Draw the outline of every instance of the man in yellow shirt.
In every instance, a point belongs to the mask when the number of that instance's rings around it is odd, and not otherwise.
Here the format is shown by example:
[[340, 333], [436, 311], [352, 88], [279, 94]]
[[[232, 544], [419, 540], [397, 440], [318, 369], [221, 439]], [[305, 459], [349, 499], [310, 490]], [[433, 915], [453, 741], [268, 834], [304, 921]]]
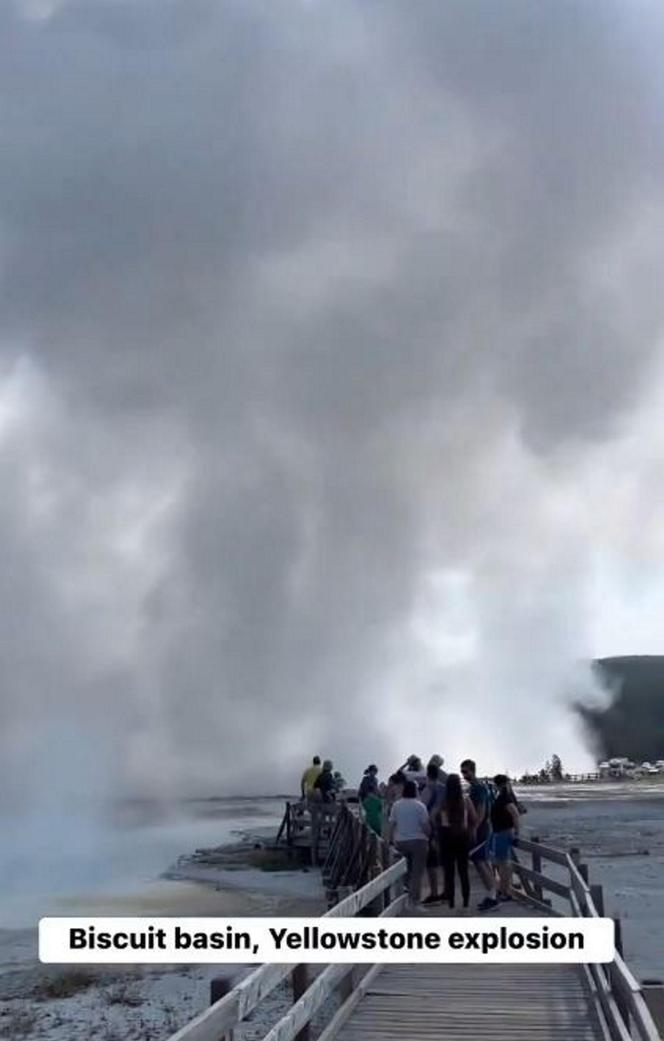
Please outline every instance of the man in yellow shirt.
[[301, 794], [303, 799], [313, 795], [314, 787], [315, 782], [322, 771], [320, 756], [314, 756], [312, 764], [304, 770], [301, 780]]

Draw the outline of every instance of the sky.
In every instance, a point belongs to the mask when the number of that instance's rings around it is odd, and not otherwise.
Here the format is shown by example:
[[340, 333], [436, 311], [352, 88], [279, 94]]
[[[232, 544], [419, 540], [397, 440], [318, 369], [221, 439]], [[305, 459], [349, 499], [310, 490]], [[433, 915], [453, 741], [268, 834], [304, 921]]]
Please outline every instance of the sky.
[[474, 758], [488, 770], [536, 768], [555, 751], [571, 769], [589, 768], [594, 758], [568, 705], [572, 698], [601, 702], [586, 663], [597, 654], [661, 653], [664, 600], [664, 248], [663, 11], [653, 2], [481, 0], [381, 0], [6, 0], [0, 7], [0, 503], [2, 638], [0, 642], [0, 798], [6, 811], [33, 816], [114, 796], [291, 791], [312, 753], [330, 756], [351, 781], [372, 760], [386, 773], [412, 752]]

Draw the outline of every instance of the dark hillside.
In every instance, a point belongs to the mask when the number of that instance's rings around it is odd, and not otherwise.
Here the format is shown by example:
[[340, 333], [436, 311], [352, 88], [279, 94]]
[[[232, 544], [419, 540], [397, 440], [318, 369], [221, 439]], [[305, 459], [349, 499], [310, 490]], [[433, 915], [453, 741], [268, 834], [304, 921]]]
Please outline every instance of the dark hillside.
[[664, 656], [625, 656], [599, 659], [595, 664], [603, 681], [618, 687], [619, 693], [608, 710], [591, 710], [579, 707], [578, 711], [582, 717], [599, 755], [603, 758], [625, 755], [636, 761], [664, 759]]

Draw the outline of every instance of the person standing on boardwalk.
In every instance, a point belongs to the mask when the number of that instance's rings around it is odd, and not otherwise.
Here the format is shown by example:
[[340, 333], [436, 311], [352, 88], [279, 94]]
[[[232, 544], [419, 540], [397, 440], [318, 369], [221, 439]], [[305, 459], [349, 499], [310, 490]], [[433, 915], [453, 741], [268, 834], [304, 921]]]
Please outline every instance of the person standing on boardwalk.
[[321, 772], [314, 782], [314, 797], [318, 793], [323, 802], [330, 802], [335, 800], [336, 794], [336, 784], [333, 772], [333, 763], [329, 760], [324, 760]]
[[403, 786], [403, 796], [393, 804], [390, 814], [390, 825], [388, 841], [395, 844], [398, 851], [405, 857], [407, 864], [406, 884], [411, 908], [420, 904], [422, 878], [426, 864], [431, 832], [431, 825], [428, 811], [422, 802], [417, 798], [417, 787], [414, 781], [408, 779]]
[[370, 764], [365, 770], [358, 789], [358, 797], [361, 804], [369, 793], [377, 793], [379, 788], [378, 775], [378, 767], [374, 764]]
[[492, 828], [493, 826], [492, 855], [498, 871], [500, 891], [498, 897], [499, 901], [511, 900], [512, 852], [515, 838], [519, 831], [519, 812], [509, 779], [506, 775], [501, 774], [494, 776], [494, 783], [499, 790], [491, 810]]
[[335, 786], [335, 793], [338, 794], [342, 793], [346, 787], [346, 782], [343, 776], [340, 771], [336, 770], [333, 773], [334, 782]]
[[446, 781], [445, 798], [440, 814], [441, 857], [444, 870], [445, 896], [451, 909], [455, 907], [455, 876], [458, 871], [461, 888], [463, 907], [468, 909], [470, 896], [469, 867], [469, 849], [476, 833], [477, 817], [473, 804], [469, 796], [464, 795], [459, 774], [450, 774]]
[[429, 846], [426, 866], [429, 885], [429, 895], [422, 901], [425, 905], [439, 902], [441, 898], [438, 892], [438, 876], [441, 859], [440, 815], [445, 799], [445, 784], [439, 780], [440, 764], [432, 760], [427, 767], [427, 782], [420, 795], [420, 799], [428, 810], [432, 829]]
[[316, 755], [313, 758], [312, 764], [305, 769], [302, 775], [301, 782], [301, 793], [303, 800], [313, 795], [314, 785], [322, 770], [320, 757]]
[[443, 768], [444, 758], [437, 754], [431, 756], [427, 766], [427, 777], [429, 777], [429, 767], [435, 766], [437, 770], [437, 779], [441, 784], [445, 785], [447, 778], [447, 773]]
[[389, 777], [385, 790], [386, 805], [389, 810], [396, 801], [402, 797], [403, 793], [403, 789], [406, 782], [406, 778], [402, 771], [398, 771]]
[[358, 798], [362, 807], [367, 825], [370, 829], [380, 836], [382, 832], [383, 802], [380, 793], [380, 788], [378, 780], [378, 767], [372, 763], [364, 772], [358, 791]]
[[481, 902], [478, 909], [482, 911], [489, 910], [498, 906], [495, 877], [490, 862], [490, 847], [492, 831], [490, 813], [492, 800], [488, 787], [478, 780], [475, 761], [467, 759], [461, 763], [460, 771], [469, 788], [468, 794], [473, 805], [477, 820], [475, 838], [470, 850], [470, 860], [474, 865], [487, 892], [487, 896]]
[[426, 783], [426, 772], [419, 757], [415, 755], [411, 755], [399, 772], [403, 772], [405, 779], [413, 781], [420, 792]]

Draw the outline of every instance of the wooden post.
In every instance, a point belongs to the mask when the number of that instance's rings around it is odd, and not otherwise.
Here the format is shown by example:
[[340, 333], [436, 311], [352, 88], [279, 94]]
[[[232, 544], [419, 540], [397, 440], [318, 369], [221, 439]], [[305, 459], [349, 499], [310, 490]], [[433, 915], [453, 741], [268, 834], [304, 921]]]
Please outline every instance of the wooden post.
[[[382, 870], [385, 871], [391, 866], [391, 859], [389, 846], [386, 841], [381, 840], [381, 862]], [[386, 909], [392, 901], [391, 896], [392, 887], [388, 886], [384, 892], [383, 908]]]
[[341, 1004], [343, 1004], [351, 995], [354, 989], [355, 983], [354, 974], [355, 976], [355, 967], [353, 966], [347, 974], [342, 979], [336, 989]]
[[601, 884], [590, 885], [590, 894], [592, 901], [600, 916], [604, 917], [604, 905], [603, 888]]
[[223, 977], [215, 977], [210, 980], [210, 1004], [214, 1004], [223, 998], [232, 988], [232, 984], [231, 979], [227, 976]]
[[[293, 1000], [294, 1004], [300, 999], [307, 989], [308, 985], [308, 966], [305, 964], [299, 964], [294, 967], [291, 978], [292, 982]], [[295, 1041], [309, 1041], [310, 1033], [310, 1024], [307, 1022], [295, 1037]]]
[[[405, 878], [403, 875], [397, 880], [393, 894], [394, 898], [402, 896], [405, 891]], [[401, 856], [397, 851], [390, 848], [390, 860], [392, 865], [398, 862]]]
[[318, 848], [321, 823], [321, 818], [323, 811], [323, 807], [312, 800], [310, 807], [311, 833], [310, 840], [310, 855], [312, 867], [318, 864]]
[[283, 832], [286, 826], [288, 818], [288, 807], [289, 805], [287, 801], [285, 811], [277, 835], [275, 842], [275, 846], [278, 846]]
[[[621, 1016], [627, 1028], [629, 1029], [629, 1009], [621, 994], [612, 988], [612, 992], [617, 1006]], [[622, 934], [621, 921], [618, 917], [614, 919], [615, 929], [615, 945], [616, 949], [622, 958], [623, 953]]]
[[603, 967], [605, 974], [609, 983], [610, 989], [619, 1013], [626, 1027], [630, 1037], [632, 1036], [629, 1030], [630, 1018], [630, 1010], [628, 1004], [619, 988], [614, 987], [612, 983], [612, 976], [610, 970], [610, 964]]
[[647, 979], [642, 981], [642, 992], [648, 1008], [657, 1027], [661, 1033], [664, 1033], [664, 984], [659, 980], [651, 980]]
[[341, 881], [342, 884], [353, 884], [354, 877], [357, 873], [356, 867], [358, 860], [361, 860], [362, 842], [362, 836], [358, 828], [353, 828], [352, 837], [352, 846], [342, 872]]
[[[374, 832], [370, 832], [369, 843], [369, 868], [367, 881], [376, 876], [376, 871], [382, 872], [382, 861], [380, 857], [379, 844], [378, 836]], [[371, 908], [371, 913], [376, 917], [380, 915], [384, 907], [385, 894], [381, 892], [372, 903]]]
[[[540, 874], [542, 873], [542, 858], [540, 853], [533, 851], [532, 856], [532, 869]], [[534, 887], [536, 897], [541, 903], [544, 899], [542, 887], [539, 883], [535, 882]], [[531, 836], [531, 841], [535, 844], [540, 842], [539, 834]]]
[[[210, 1005], [215, 1004], [228, 994], [233, 987], [233, 979], [229, 976], [221, 976], [210, 979]], [[228, 1030], [220, 1039], [220, 1041], [233, 1041], [233, 1030]]]
[[[573, 846], [570, 850], [570, 857], [578, 872], [582, 879], [588, 884], [588, 870], [587, 866], [581, 862], [581, 854], [579, 848]], [[583, 915], [587, 915], [587, 901], [583, 898], [579, 897], [579, 904]]]

